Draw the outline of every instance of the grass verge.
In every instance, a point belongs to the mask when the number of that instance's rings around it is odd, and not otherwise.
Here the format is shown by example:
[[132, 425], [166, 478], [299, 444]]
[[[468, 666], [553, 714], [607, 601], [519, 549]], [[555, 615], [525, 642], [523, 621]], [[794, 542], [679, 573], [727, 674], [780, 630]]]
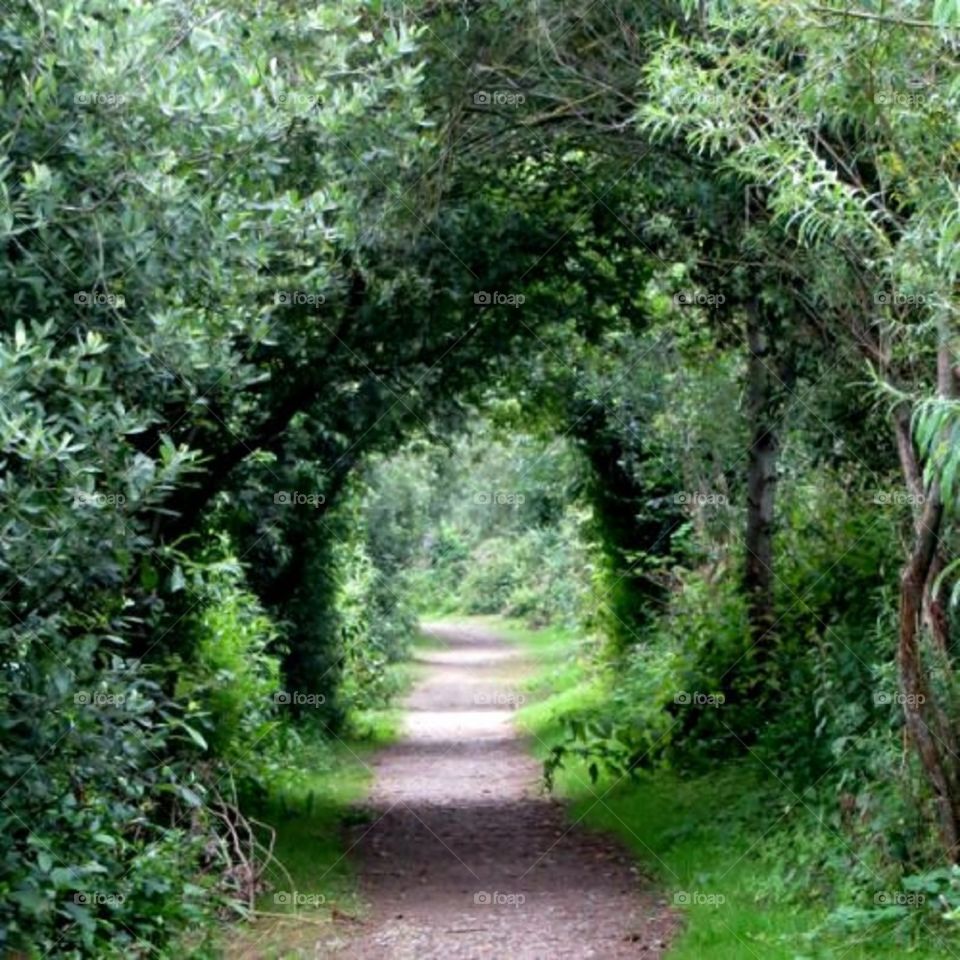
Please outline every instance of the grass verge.
[[[297, 771], [277, 777], [268, 797], [258, 804], [254, 816], [277, 831], [274, 852], [277, 863], [268, 869], [264, 893], [257, 899], [257, 919], [235, 930], [226, 942], [224, 954], [234, 960], [309, 960], [325, 955], [336, 936], [335, 922], [363, 915], [366, 909], [344, 840], [346, 828], [367, 818], [362, 806], [373, 780], [368, 761], [370, 754], [394, 741], [399, 735], [403, 716], [397, 707], [351, 711], [342, 739], [316, 732], [303, 732], [295, 749]], [[389, 686], [397, 698], [406, 692], [417, 677], [417, 667], [411, 662], [393, 665]], [[415, 646], [430, 647], [430, 638], [419, 638]]]
[[[684, 928], [668, 955], [673, 960], [888, 960], [908, 956], [921, 960], [960, 956], [960, 942], [949, 928], [921, 907], [877, 908], [901, 892], [882, 888], [871, 890], [858, 854], [806, 798], [798, 797], [758, 764], [747, 761], [732, 762], [695, 777], [682, 777], [665, 769], [621, 780], [601, 771], [595, 784], [588, 775], [588, 761], [572, 758], [556, 778], [556, 790], [569, 800], [571, 819], [620, 836], [652, 879], [665, 888], [665, 898], [684, 914]], [[542, 759], [563, 736], [563, 718], [602, 710], [612, 681], [590, 668], [585, 647], [573, 633], [557, 628], [535, 631], [513, 621], [485, 617], [485, 621], [528, 649], [540, 666], [529, 684], [530, 702], [518, 713], [518, 726], [532, 737]]]

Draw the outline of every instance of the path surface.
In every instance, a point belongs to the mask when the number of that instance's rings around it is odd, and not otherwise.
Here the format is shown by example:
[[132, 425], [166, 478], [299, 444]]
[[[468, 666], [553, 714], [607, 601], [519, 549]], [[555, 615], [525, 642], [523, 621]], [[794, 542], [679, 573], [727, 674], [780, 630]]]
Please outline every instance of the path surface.
[[675, 921], [662, 900], [638, 875], [625, 852], [613, 840], [569, 824], [562, 806], [540, 790], [540, 766], [511, 724], [511, 714], [523, 691], [517, 687], [530, 666], [521, 653], [490, 632], [473, 625], [434, 625], [428, 631], [442, 645], [419, 656], [426, 671], [406, 702], [406, 736], [374, 758], [375, 786], [369, 801], [373, 819], [353, 829], [351, 855], [358, 861], [364, 892], [374, 907], [363, 923], [339, 925], [338, 941], [327, 944], [327, 955], [362, 960], [419, 960], [457, 958], [652, 958], [660, 956]]

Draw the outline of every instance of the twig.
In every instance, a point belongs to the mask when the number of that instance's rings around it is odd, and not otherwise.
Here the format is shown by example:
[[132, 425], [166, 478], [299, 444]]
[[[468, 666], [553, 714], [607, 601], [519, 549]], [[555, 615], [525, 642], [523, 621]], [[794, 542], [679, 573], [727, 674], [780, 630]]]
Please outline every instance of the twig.
[[320, 925], [328, 925], [329, 921], [324, 918], [320, 918], [312, 917], [298, 913], [291, 913], [289, 914], [266, 911], [254, 911], [250, 914], [253, 919], [264, 918], [291, 921], [299, 923], [303, 922], [314, 923]]
[[820, 5], [809, 8], [814, 11], [884, 23], [896, 26], [904, 26], [922, 29], [931, 29], [935, 30], [944, 29], [948, 30], [955, 29], [937, 24], [933, 22], [893, 17], [886, 15], [872, 13], [868, 11], [856, 10], [844, 10]]

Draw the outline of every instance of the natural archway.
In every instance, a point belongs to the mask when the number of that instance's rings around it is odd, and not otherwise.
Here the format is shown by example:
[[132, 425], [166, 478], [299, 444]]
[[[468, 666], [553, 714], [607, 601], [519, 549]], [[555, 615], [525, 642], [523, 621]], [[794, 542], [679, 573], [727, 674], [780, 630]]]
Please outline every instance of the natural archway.
[[[438, 612], [513, 617], [496, 628], [535, 649], [555, 644], [558, 663], [534, 673], [524, 728], [539, 739], [547, 779], [578, 805], [594, 787], [611, 795], [588, 820], [624, 833], [664, 891], [691, 897], [677, 951], [855, 951], [953, 950], [960, 774], [954, 673], [958, 214], [956, 4], [930, 0], [881, 8], [758, 4], [508, 3], [354, 0], [314, 8], [150, 0], [132, 5], [13, 1], [0, 28], [2, 295], [7, 308], [0, 344], [2, 797], [0, 801], [0, 954], [30, 957], [218, 955], [243, 919], [325, 925], [351, 909], [270, 910], [298, 856], [343, 857], [339, 823], [362, 810], [363, 779], [349, 752], [400, 734], [383, 718], [403, 686], [419, 618]], [[565, 902], [559, 955], [590, 956], [589, 932]], [[589, 881], [594, 893], [620, 888], [620, 867]]]

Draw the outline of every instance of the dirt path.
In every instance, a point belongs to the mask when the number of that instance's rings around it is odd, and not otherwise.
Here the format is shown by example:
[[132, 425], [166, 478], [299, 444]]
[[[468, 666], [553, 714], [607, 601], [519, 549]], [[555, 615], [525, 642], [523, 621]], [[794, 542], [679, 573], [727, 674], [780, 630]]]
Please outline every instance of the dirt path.
[[374, 819], [353, 829], [351, 854], [359, 863], [364, 892], [374, 906], [371, 915], [361, 924], [339, 924], [338, 940], [327, 944], [327, 955], [372, 960], [425, 960], [429, 958], [617, 958], [659, 958], [674, 921], [662, 900], [639, 878], [627, 855], [610, 839], [570, 825], [560, 804], [540, 793], [540, 767], [512, 726], [511, 714], [520, 693], [516, 686], [530, 666], [518, 651], [493, 634], [472, 625], [436, 625], [429, 631], [443, 646], [420, 657], [426, 673], [407, 700], [406, 736], [374, 758], [376, 781], [369, 803]]

